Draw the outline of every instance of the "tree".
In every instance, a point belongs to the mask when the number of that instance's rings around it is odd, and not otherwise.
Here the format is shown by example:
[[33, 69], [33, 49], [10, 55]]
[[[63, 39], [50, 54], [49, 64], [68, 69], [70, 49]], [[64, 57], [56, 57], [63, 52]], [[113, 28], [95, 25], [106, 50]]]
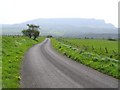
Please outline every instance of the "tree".
[[30, 39], [33, 35], [34, 39], [34, 40], [39, 36], [40, 32], [38, 30], [40, 29], [38, 25], [31, 24], [27, 24], [28, 28], [29, 29], [23, 30], [22, 31], [23, 35], [28, 36]]
[[52, 35], [47, 35], [47, 38], [52, 38]]
[[33, 37], [34, 35], [34, 40], [38, 37], [40, 32], [36, 30], [35, 32], [34, 30]]

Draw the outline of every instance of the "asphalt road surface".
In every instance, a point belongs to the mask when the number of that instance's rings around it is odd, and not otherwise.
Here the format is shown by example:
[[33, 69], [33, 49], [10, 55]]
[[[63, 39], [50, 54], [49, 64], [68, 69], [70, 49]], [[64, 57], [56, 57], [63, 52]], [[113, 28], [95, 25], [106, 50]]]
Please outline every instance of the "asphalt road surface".
[[21, 88], [118, 88], [118, 80], [116, 79], [101, 73], [88, 67], [74, 61], [62, 55], [57, 53], [51, 46], [50, 39], [46, 38], [42, 43], [35, 45], [26, 52], [23, 62], [21, 72], [21, 80], [20, 85], [21, 83]]

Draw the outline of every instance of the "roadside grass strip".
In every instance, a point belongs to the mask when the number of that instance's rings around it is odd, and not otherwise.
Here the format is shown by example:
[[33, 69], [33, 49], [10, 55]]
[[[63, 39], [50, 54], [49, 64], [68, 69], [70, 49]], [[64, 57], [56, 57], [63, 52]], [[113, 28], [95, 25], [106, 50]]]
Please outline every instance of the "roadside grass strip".
[[120, 61], [116, 59], [105, 56], [100, 55], [93, 53], [82, 50], [81, 50], [70, 45], [65, 44], [56, 40], [57, 39], [52, 38], [52, 45], [56, 50], [69, 58], [73, 59], [73, 60], [85, 65], [90, 67], [98, 71], [111, 76], [115, 78], [120, 79], [120, 69], [118, 69], [119, 64], [120, 66]]
[[106, 39], [102, 40], [104, 39], [86, 39], [72, 38], [57, 38], [57, 40], [65, 44], [70, 45], [79, 49], [82, 50], [93, 53], [100, 55], [106, 56], [112, 58], [118, 59], [119, 55], [118, 50], [118, 40], [114, 41], [110, 41]]
[[20, 71], [23, 57], [26, 51], [35, 44], [42, 42], [44, 39], [44, 37], [39, 37], [38, 40], [37, 38], [38, 42], [34, 40], [27, 38], [29, 37], [19, 36], [3, 36], [2, 39], [2, 88], [19, 88], [20, 86], [20, 81], [21, 77], [20, 76]]

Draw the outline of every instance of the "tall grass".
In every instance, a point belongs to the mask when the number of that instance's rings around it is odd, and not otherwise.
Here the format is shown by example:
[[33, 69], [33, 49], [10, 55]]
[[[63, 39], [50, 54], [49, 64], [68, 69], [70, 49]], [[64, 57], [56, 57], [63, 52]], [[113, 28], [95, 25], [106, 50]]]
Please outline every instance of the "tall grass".
[[2, 87], [5, 88], [17, 88], [21, 85], [20, 84], [19, 82], [21, 78], [20, 75], [20, 69], [22, 60], [24, 55], [27, 50], [35, 44], [39, 43], [44, 40], [44, 37], [40, 37], [37, 39], [38, 41], [33, 40], [28, 38], [29, 37], [19, 36], [3, 36], [2, 39]]

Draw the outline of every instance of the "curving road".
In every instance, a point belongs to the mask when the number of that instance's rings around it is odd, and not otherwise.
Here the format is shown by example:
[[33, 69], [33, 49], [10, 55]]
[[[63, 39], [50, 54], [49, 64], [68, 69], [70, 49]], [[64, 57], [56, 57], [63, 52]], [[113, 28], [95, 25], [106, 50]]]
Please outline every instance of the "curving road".
[[83, 65], [67, 58], [61, 55], [56, 52], [51, 48], [50, 39], [46, 38], [42, 43], [35, 45], [26, 52], [23, 62], [21, 72], [21, 88], [117, 88], [118, 86], [118, 80], [106, 75], [99, 72]]

